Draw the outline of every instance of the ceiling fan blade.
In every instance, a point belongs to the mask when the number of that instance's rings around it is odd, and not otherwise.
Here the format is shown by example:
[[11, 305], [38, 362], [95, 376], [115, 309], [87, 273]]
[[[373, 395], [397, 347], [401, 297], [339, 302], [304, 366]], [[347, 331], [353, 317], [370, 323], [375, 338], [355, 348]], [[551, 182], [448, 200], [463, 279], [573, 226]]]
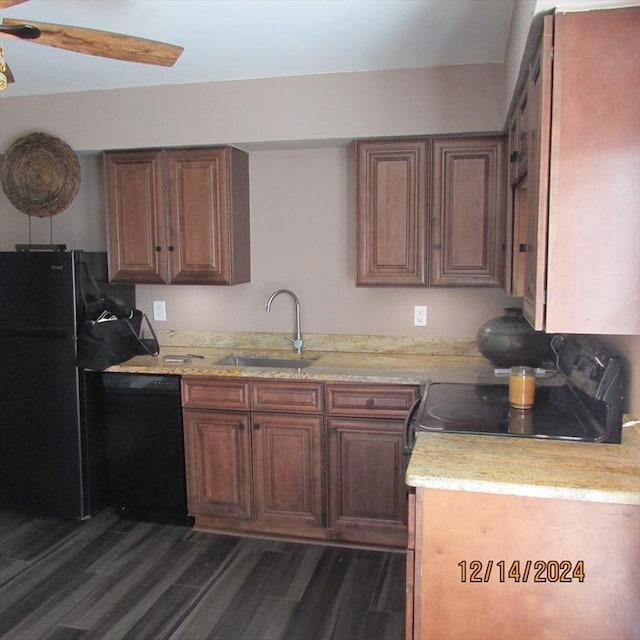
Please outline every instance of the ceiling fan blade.
[[29, 0], [0, 0], [0, 9], [4, 9], [20, 4], [27, 2]]
[[41, 33], [40, 37], [32, 41], [35, 43], [76, 52], [102, 57], [162, 66], [173, 66], [183, 51], [183, 47], [137, 37], [98, 30], [24, 20], [3, 18], [2, 25], [30, 25], [37, 28]]

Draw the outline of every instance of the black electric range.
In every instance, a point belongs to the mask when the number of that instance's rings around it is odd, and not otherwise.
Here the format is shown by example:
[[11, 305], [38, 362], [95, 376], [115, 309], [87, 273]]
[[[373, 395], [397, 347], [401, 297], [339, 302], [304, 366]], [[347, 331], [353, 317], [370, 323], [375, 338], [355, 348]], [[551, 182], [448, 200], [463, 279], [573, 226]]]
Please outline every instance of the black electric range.
[[553, 345], [557, 356], [557, 368], [564, 378], [564, 383], [558, 386], [545, 386], [537, 383], [534, 406], [530, 411], [515, 410], [510, 407], [508, 397], [508, 378], [497, 378], [495, 383], [483, 384], [434, 382], [427, 385], [421, 398], [414, 406], [405, 421], [405, 452], [409, 453], [413, 446], [416, 431], [422, 431], [554, 439], [596, 442], [619, 443], [621, 439], [622, 421], [622, 371], [620, 356], [609, 351], [599, 341], [584, 337], [555, 336]]

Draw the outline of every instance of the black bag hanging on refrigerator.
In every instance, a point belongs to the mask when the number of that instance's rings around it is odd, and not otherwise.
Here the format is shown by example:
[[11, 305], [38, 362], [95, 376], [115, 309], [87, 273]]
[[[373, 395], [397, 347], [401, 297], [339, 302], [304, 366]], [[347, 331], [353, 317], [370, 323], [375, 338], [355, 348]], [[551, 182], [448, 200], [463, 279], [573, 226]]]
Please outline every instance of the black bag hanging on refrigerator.
[[[77, 342], [77, 366], [82, 369], [103, 370], [110, 366], [124, 362], [137, 354], [159, 355], [159, 346], [157, 337], [146, 315], [138, 309], [130, 309], [120, 304], [102, 292], [84, 262], [78, 262], [78, 278], [82, 316], [79, 326]], [[147, 327], [153, 338], [150, 342], [142, 339], [143, 326]]]

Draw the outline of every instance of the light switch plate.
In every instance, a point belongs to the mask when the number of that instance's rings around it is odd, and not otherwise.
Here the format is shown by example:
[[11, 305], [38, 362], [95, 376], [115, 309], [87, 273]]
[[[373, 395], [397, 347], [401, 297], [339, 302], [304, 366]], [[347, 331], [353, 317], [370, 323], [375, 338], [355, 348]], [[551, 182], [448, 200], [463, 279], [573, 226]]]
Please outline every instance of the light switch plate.
[[422, 305], [415, 305], [414, 308], [414, 326], [426, 327], [427, 323], [427, 307]]
[[153, 301], [153, 317], [154, 321], [166, 321], [166, 306], [165, 301]]

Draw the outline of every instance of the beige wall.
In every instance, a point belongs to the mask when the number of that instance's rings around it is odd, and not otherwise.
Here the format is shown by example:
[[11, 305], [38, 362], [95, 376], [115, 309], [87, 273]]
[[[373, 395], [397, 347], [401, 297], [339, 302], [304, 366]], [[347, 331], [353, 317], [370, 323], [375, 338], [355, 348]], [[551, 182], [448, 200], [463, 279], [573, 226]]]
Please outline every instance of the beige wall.
[[452, 132], [501, 130], [503, 119], [503, 71], [501, 63], [377, 72], [331, 74], [315, 76], [253, 80], [11, 98], [0, 96], [0, 153], [19, 135], [39, 130], [58, 136], [76, 150], [99, 150], [113, 148], [314, 140]]
[[[82, 191], [70, 209], [53, 219], [54, 242], [65, 242], [71, 247], [104, 248], [104, 220], [99, 158], [95, 150], [114, 148], [233, 143], [250, 151], [252, 283], [230, 288], [187, 286], [138, 286], [137, 293], [141, 307], [149, 313], [152, 299], [166, 300], [168, 320], [162, 327], [222, 330], [289, 330], [293, 315], [286, 300], [278, 300], [270, 315], [263, 308], [270, 291], [282, 286], [294, 289], [302, 300], [304, 329], [309, 332], [325, 332], [470, 337], [484, 321], [499, 314], [510, 300], [499, 290], [364, 289], [355, 287], [355, 197], [349, 141], [356, 137], [501, 130], [503, 65], [482, 65], [245, 81], [21, 98], [0, 98], [0, 148], [4, 149], [18, 136], [38, 129], [60, 137], [82, 153]], [[7, 250], [27, 239], [28, 220], [0, 196], [0, 248]], [[32, 221], [32, 242], [48, 242], [49, 220]], [[413, 304], [428, 305], [428, 328], [413, 328]]]
[[[53, 219], [53, 241], [65, 243], [71, 248], [102, 250], [105, 246], [101, 166], [98, 149], [233, 143], [250, 150], [252, 247], [252, 283], [231, 288], [137, 286], [139, 305], [149, 313], [153, 299], [167, 300], [168, 321], [158, 327], [221, 330], [286, 330], [293, 325], [293, 313], [287, 300], [277, 300], [270, 315], [264, 311], [266, 296], [280, 286], [292, 287], [302, 298], [304, 331], [462, 337], [472, 337], [480, 325], [514, 300], [495, 289], [382, 289], [354, 287], [355, 230], [353, 182], [347, 140], [362, 137], [501, 130], [506, 105], [503, 65], [485, 65], [261, 80], [20, 98], [0, 97], [0, 151], [4, 151], [14, 139], [29, 132], [44, 131], [60, 137], [81, 153], [82, 181], [79, 195], [70, 208]], [[29, 242], [29, 218], [15, 210], [0, 191], [0, 250], [11, 250], [15, 243]], [[630, 407], [640, 415], [640, 350], [637, 336], [612, 338], [630, 362], [632, 386]], [[32, 242], [49, 242], [49, 220], [32, 220]], [[411, 326], [413, 304], [428, 305], [428, 326], [424, 329]]]

